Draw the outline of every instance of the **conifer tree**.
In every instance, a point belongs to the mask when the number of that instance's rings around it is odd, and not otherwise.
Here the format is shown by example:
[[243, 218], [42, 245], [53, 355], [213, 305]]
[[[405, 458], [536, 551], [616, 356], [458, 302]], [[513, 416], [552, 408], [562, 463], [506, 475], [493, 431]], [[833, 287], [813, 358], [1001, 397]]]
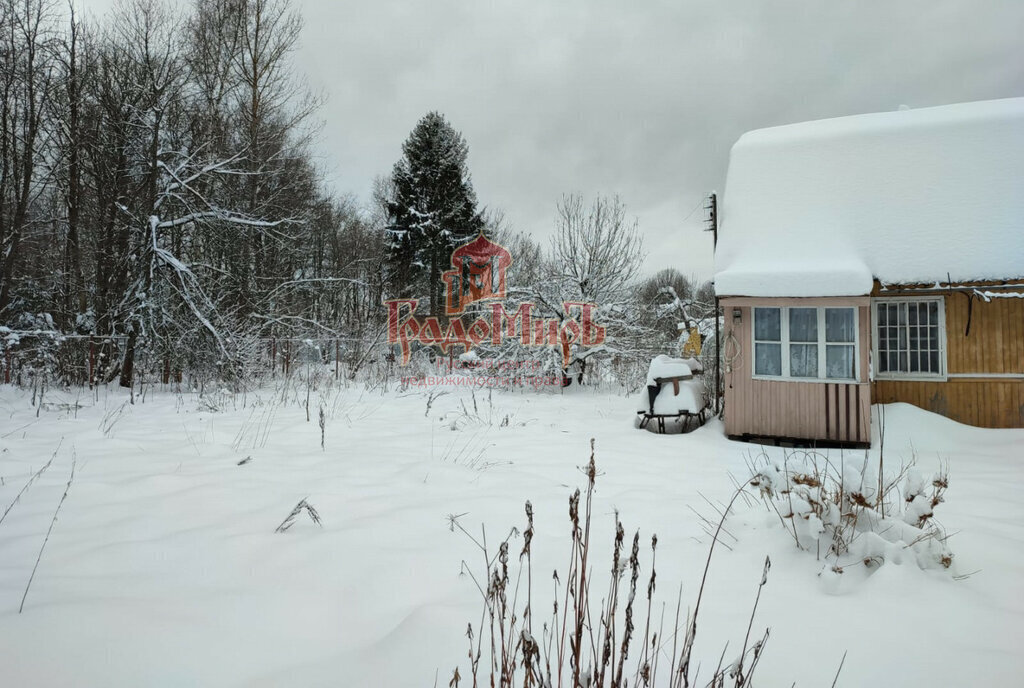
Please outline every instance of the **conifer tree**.
[[392, 174], [392, 188], [388, 205], [389, 264], [393, 289], [402, 296], [429, 296], [431, 315], [443, 313], [443, 286], [441, 275], [448, 268], [450, 253], [484, 227], [466, 163], [468, 147], [461, 134], [455, 130], [440, 113], [430, 112], [419, 121], [403, 145], [403, 157], [395, 164]]

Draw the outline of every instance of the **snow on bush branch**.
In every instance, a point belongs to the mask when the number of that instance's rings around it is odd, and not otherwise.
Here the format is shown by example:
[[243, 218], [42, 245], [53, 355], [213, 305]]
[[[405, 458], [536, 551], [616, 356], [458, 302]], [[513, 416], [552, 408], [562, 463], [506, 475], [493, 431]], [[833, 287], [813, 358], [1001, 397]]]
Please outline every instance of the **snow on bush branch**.
[[929, 476], [913, 465], [905, 466], [888, 480], [881, 477], [867, 455], [857, 456], [841, 452], [838, 459], [814, 450], [795, 450], [785, 453], [782, 460], [773, 460], [763, 453], [752, 463], [752, 476], [749, 482], [775, 512], [800, 549], [812, 551], [832, 564], [831, 571], [842, 574], [848, 567], [862, 565], [871, 572], [887, 561], [899, 564], [911, 559], [922, 569], [950, 568], [953, 557], [947, 545], [947, 534], [934, 518], [934, 509], [943, 501], [948, 482], [948, 466]]

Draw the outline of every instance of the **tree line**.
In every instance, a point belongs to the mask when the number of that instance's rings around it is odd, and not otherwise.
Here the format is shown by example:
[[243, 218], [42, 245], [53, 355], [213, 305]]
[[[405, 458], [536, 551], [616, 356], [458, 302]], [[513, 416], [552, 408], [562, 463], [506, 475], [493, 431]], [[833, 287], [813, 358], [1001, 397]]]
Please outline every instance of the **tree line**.
[[468, 144], [440, 113], [428, 113], [415, 125], [391, 174], [376, 179], [373, 198], [365, 205], [328, 187], [312, 156], [319, 99], [306, 87], [292, 60], [303, 22], [290, 0], [201, 0], [187, 13], [163, 0], [126, 0], [97, 22], [47, 0], [0, 0], [0, 339], [6, 351], [52, 363], [24, 341], [80, 337], [102, 348], [90, 381], [132, 384], [140, 358], [173, 361], [174, 367], [222, 379], [242, 377], [267, 337], [336, 337], [361, 361], [380, 341], [385, 297], [415, 294], [435, 313], [443, 297], [440, 278], [452, 249], [481, 230], [512, 247], [517, 260], [510, 278], [519, 295], [548, 302], [554, 312], [567, 297], [600, 300], [620, 339], [655, 335], [668, 341], [678, 334], [666, 305], [700, 301], [696, 284], [675, 273], [636, 284], [642, 248], [617, 199], [597, 199], [591, 206], [571, 195], [557, 205], [555, 239], [549, 247], [508, 229], [500, 212], [479, 207], [467, 166]]

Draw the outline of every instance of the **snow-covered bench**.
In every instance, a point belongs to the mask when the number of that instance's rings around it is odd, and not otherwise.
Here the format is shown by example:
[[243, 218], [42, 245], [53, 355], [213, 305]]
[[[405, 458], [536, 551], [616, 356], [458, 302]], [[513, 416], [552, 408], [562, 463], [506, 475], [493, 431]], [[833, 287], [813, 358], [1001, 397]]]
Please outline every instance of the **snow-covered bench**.
[[638, 427], [644, 429], [653, 419], [657, 424], [658, 433], [665, 433], [665, 419], [676, 419], [685, 425], [695, 421], [700, 426], [705, 422], [705, 406], [703, 402], [703, 384], [699, 376], [703, 369], [696, 359], [682, 359], [661, 355], [652, 360], [648, 373], [646, 394], [642, 394], [637, 407]]

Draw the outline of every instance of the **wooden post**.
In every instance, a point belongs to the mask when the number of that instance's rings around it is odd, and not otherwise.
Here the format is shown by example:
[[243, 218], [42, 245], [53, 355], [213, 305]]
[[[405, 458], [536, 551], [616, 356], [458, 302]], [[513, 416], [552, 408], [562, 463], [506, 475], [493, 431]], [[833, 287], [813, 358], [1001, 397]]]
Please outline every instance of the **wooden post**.
[[337, 380], [339, 377], [339, 371], [340, 349], [340, 343], [338, 339], [335, 339], [335, 379]]
[[716, 294], [715, 301], [715, 310], [714, 314], [715, 320], [715, 409], [716, 416], [720, 412], [721, 394], [722, 392], [721, 387], [720, 340], [720, 312], [719, 299]]
[[89, 345], [88, 372], [88, 383], [91, 390], [94, 383], [95, 367], [96, 354], [95, 347], [95, 340], [90, 336]]

